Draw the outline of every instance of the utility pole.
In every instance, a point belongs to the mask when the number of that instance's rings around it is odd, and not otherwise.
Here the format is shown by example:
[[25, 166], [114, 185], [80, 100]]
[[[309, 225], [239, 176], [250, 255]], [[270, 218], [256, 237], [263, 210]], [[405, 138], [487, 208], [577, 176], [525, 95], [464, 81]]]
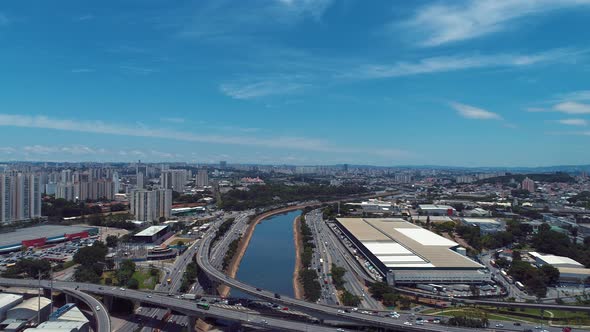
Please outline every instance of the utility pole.
[[50, 299], [51, 303], [50, 310], [50, 314], [54, 313], [53, 312], [53, 268], [51, 265], [50, 270]]
[[37, 325], [39, 325], [41, 323], [40, 318], [41, 303], [40, 299], [41, 295], [41, 271], [38, 271], [38, 302], [37, 321]]

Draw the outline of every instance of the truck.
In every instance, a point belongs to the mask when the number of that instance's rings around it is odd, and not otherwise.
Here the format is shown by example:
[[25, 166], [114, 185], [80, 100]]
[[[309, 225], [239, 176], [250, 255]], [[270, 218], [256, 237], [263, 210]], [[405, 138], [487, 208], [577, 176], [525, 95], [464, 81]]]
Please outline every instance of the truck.
[[171, 278], [167, 278], [167, 282], [166, 280], [167, 284], [171, 284]]
[[196, 294], [184, 294], [180, 296], [184, 299], [191, 300], [195, 300], [196, 298]]

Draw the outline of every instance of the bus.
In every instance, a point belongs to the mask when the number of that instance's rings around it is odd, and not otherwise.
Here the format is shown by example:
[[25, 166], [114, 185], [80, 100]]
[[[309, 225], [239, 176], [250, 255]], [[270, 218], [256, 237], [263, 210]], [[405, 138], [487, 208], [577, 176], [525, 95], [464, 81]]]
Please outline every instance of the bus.
[[517, 288], [522, 291], [524, 291], [525, 287], [524, 286], [520, 281], [517, 281], [514, 283]]
[[210, 306], [209, 303], [203, 302], [198, 302], [196, 305], [198, 308], [206, 310], [209, 310]]

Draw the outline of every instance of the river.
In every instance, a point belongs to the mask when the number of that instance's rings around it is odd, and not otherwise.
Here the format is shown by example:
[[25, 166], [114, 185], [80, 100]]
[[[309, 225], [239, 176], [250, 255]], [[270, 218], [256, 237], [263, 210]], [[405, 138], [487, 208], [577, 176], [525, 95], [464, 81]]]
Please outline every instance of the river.
[[[248, 247], [241, 261], [236, 277], [240, 281], [271, 291], [293, 297], [294, 293], [293, 286], [293, 273], [295, 265], [295, 250], [293, 228], [293, 219], [301, 214], [301, 210], [272, 216], [263, 220], [256, 226]], [[237, 290], [232, 290], [230, 296], [252, 298]]]

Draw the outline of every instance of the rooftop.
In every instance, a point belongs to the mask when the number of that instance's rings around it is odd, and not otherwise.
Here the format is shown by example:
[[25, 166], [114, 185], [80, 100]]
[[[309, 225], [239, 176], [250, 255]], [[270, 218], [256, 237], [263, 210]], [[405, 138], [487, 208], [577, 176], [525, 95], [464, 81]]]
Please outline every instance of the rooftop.
[[497, 225], [502, 224], [499, 221], [493, 218], [463, 218], [463, 219], [466, 223], [477, 224], [495, 224]]
[[152, 236], [165, 229], [169, 226], [166, 225], [162, 225], [158, 226], [151, 226], [143, 230], [136, 234], [134, 235], [137, 236]]
[[398, 267], [437, 268], [456, 268], [479, 269], [484, 267], [450, 248], [458, 247], [457, 243], [413, 224], [400, 219], [362, 218], [341, 218], [337, 220], [387, 267], [394, 268]]
[[581, 268], [585, 267], [582, 264], [568, 257], [563, 256], [559, 256], [548, 254], [544, 254], [536, 252], [529, 252], [529, 256], [530, 255], [541, 260], [547, 264], [554, 265], [571, 265], [576, 266]]
[[0, 247], [10, 246], [23, 243], [22, 241], [40, 238], [50, 238], [62, 236], [65, 234], [73, 234], [93, 229], [93, 227], [73, 226], [47, 225], [40, 225], [42, 226], [37, 226], [18, 229], [12, 232], [0, 233]]
[[0, 293], [0, 308], [2, 308], [8, 305], [10, 305], [14, 303], [16, 301], [22, 300], [23, 298], [23, 296], [15, 294], [2, 293], [1, 295]]
[[423, 210], [434, 209], [442, 209], [446, 210], [450, 209], [454, 210], [455, 209], [451, 206], [447, 205], [429, 204], [421, 204], [420, 203], [419, 208]]

